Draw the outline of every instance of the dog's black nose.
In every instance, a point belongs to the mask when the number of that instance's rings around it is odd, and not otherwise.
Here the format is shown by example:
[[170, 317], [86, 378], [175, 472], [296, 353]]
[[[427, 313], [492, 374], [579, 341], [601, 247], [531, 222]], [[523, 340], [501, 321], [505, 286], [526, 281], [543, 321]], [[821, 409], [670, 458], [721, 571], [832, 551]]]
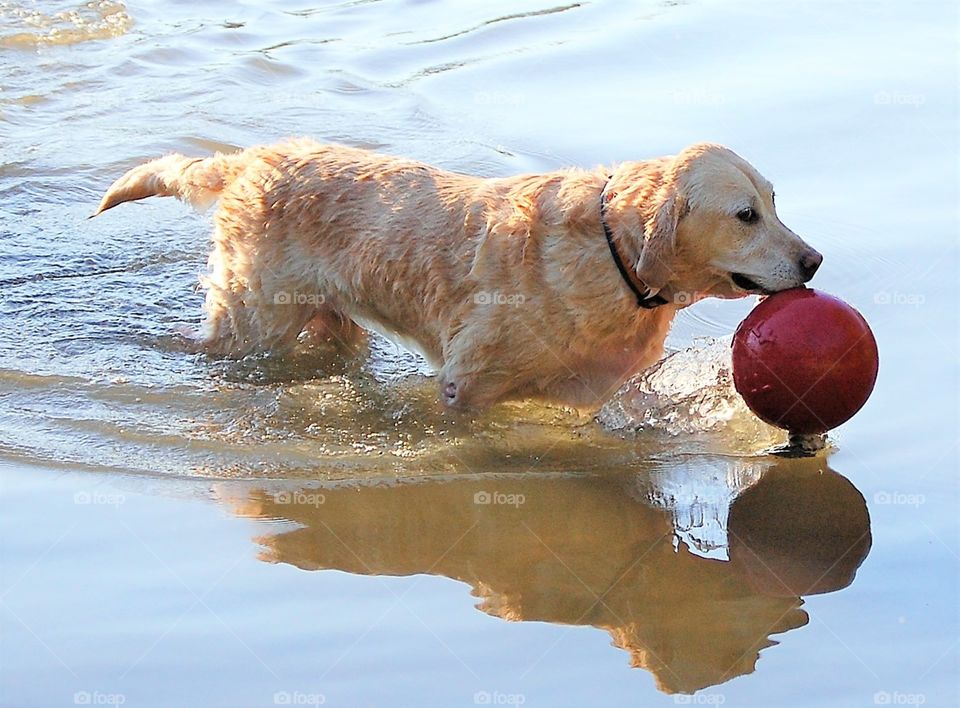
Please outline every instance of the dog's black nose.
[[807, 282], [811, 280], [821, 264], [823, 259], [823, 255], [814, 250], [810, 250], [800, 259], [800, 271], [803, 277], [803, 282]]

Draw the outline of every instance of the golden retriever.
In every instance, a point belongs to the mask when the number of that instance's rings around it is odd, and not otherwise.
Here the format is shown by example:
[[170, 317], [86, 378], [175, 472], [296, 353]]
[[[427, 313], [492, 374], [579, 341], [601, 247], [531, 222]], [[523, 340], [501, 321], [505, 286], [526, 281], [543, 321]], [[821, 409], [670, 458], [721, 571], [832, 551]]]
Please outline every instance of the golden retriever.
[[810, 280], [823, 258], [777, 218], [771, 185], [747, 162], [723, 145], [693, 144], [675, 156], [622, 163], [610, 169], [568, 169], [550, 173], [486, 179], [449, 172], [418, 162], [347, 147], [297, 140], [204, 158], [169, 155], [132, 169], [109, 188], [96, 213], [149, 196], [173, 196], [199, 207], [218, 200], [206, 289], [204, 350], [229, 357], [288, 350], [303, 331], [347, 342], [362, 336], [362, 325], [421, 352], [438, 370], [441, 401], [453, 408], [478, 408], [509, 399], [535, 398], [583, 408], [597, 407], [631, 375], [659, 360], [670, 324], [678, 309], [706, 296], [729, 298], [796, 287]]

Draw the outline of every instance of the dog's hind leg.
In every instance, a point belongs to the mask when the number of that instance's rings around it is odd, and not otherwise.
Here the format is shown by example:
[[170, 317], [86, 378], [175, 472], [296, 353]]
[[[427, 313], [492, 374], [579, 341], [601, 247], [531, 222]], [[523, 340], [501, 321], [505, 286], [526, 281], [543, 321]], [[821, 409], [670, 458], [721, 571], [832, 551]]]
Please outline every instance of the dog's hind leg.
[[281, 302], [266, 302], [254, 291], [240, 292], [221, 289], [208, 283], [207, 295], [204, 307], [206, 315], [203, 326], [201, 348], [211, 355], [238, 358], [248, 355], [268, 353], [281, 354], [293, 348], [301, 331], [316, 313], [315, 306], [303, 303]]
[[337, 349], [346, 352], [356, 352], [367, 342], [367, 332], [350, 318], [329, 305], [323, 305], [317, 309], [311, 319], [307, 322], [302, 331], [303, 339], [309, 344], [315, 344], [319, 345], [327, 343], [334, 345]]
[[225, 237], [219, 224], [214, 234], [214, 247], [210, 257], [210, 272], [200, 280], [206, 290], [205, 317], [201, 347], [210, 354], [237, 358], [250, 354], [283, 353], [294, 346], [301, 331], [323, 305], [323, 298], [314, 279], [301, 272], [290, 273], [284, 270], [282, 259], [268, 259], [263, 249], [252, 247], [243, 239]]

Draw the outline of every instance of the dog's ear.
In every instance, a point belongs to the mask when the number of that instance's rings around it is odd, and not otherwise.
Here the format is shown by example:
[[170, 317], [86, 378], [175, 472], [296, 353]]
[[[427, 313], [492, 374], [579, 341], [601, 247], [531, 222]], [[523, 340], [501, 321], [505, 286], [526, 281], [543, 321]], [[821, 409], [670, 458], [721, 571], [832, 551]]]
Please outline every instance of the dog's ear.
[[658, 205], [650, 218], [646, 221], [643, 245], [636, 267], [637, 276], [649, 290], [649, 296], [653, 296], [660, 292], [674, 276], [673, 266], [675, 259], [676, 232], [679, 222], [686, 210], [685, 201], [671, 188], [664, 188], [664, 194], [657, 199]]

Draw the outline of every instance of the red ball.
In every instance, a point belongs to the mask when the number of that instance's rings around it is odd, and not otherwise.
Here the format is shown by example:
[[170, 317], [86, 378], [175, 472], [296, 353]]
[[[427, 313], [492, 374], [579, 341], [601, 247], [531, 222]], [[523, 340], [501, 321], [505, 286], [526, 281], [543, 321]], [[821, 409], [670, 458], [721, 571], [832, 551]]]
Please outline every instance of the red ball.
[[878, 352], [875, 339], [865, 319], [847, 303], [819, 291], [802, 287], [776, 293], [762, 300], [740, 324], [733, 338], [733, 375], [735, 387], [751, 410], [764, 421], [798, 434], [822, 433], [847, 421], [863, 406], [873, 389], [878, 371]]

